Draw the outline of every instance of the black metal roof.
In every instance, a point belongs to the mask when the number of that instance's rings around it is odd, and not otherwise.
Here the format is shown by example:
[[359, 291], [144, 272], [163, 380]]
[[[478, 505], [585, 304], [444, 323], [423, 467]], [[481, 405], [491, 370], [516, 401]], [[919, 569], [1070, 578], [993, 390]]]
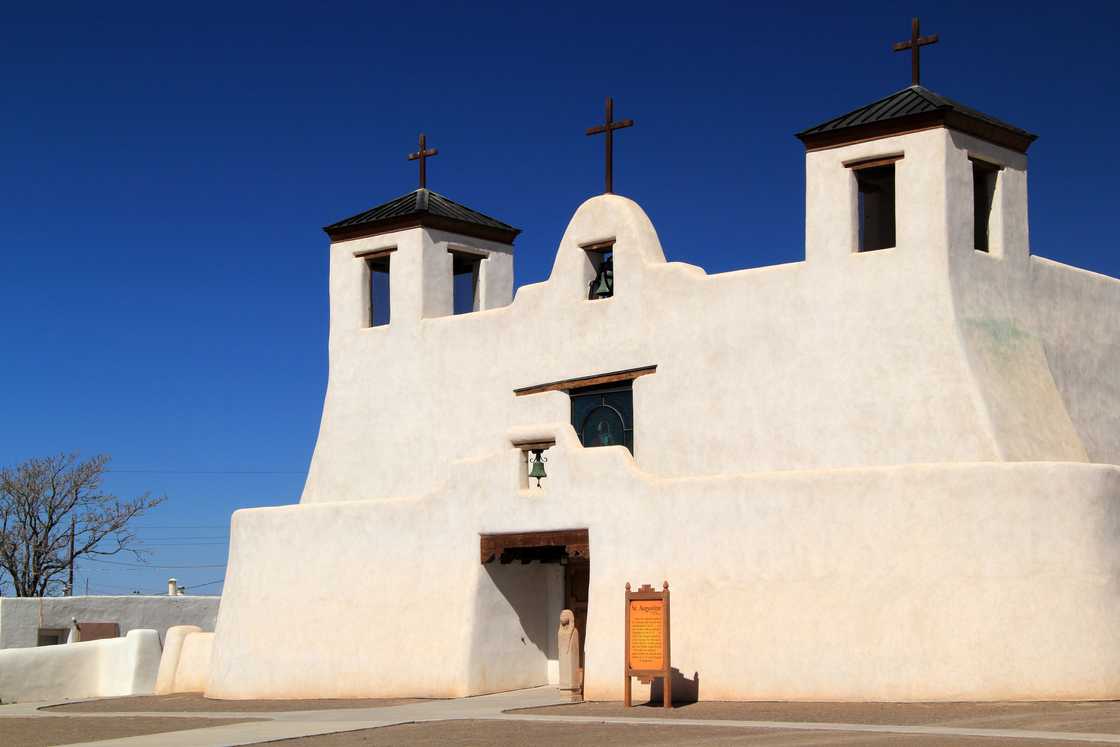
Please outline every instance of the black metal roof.
[[388, 202], [327, 226], [323, 230], [335, 241], [373, 235], [415, 226], [423, 226], [442, 229], [480, 238], [510, 243], [521, 231], [496, 219], [466, 207], [444, 196], [425, 188], [421, 188]]
[[932, 126], [949, 126], [1024, 153], [1038, 136], [952, 100], [920, 85], [913, 85], [879, 100], [796, 134], [809, 149], [834, 146], [862, 139], [887, 136], [904, 131]]

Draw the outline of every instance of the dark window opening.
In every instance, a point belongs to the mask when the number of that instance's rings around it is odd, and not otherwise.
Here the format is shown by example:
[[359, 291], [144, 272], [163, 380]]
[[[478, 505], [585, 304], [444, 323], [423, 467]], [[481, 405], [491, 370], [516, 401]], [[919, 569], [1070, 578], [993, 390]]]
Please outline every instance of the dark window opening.
[[973, 160], [974, 218], [974, 248], [979, 251], [990, 252], [990, 223], [997, 177], [999, 168], [991, 164]]
[[858, 186], [859, 252], [865, 252], [895, 247], [896, 242], [895, 229], [895, 168], [893, 163], [869, 168], [858, 169], [854, 171]]
[[594, 271], [594, 276], [588, 287], [588, 300], [596, 300], [613, 297], [614, 292], [613, 243], [605, 246], [585, 249]]
[[459, 253], [453, 253], [453, 315], [469, 313], [479, 310], [478, 288], [480, 257], [476, 257]]
[[583, 447], [623, 445], [633, 454], [633, 411], [632, 382], [628, 381], [624, 383], [570, 390], [571, 410], [571, 421]]
[[37, 646], [59, 645], [67, 642], [69, 635], [69, 628], [38, 628]]
[[373, 327], [386, 325], [390, 324], [390, 256], [380, 256], [366, 260], [369, 277], [368, 291], [369, 295], [369, 326]]

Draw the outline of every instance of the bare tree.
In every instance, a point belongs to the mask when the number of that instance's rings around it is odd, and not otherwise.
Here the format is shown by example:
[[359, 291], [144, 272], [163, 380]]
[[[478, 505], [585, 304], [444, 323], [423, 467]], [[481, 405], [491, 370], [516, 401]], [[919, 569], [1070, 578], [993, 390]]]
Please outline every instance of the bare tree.
[[136, 547], [136, 536], [128, 529], [131, 521], [162, 502], [164, 497], [151, 497], [148, 493], [131, 500], [123, 500], [101, 489], [102, 476], [110, 459], [106, 454], [81, 462], [76, 454], [30, 459], [15, 467], [0, 469], [0, 566], [10, 578], [16, 596], [45, 596], [60, 591], [64, 584], [62, 577], [70, 569], [74, 559], [84, 556], [111, 556], [126, 550], [141, 560], [143, 551]]

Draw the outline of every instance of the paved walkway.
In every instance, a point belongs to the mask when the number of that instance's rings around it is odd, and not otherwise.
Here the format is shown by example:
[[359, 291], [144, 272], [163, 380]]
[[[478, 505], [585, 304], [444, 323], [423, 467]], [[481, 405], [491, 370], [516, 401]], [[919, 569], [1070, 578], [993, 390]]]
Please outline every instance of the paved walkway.
[[199, 712], [98, 713], [40, 710], [45, 703], [0, 706], [0, 732], [3, 718], [112, 718], [145, 716], [225, 719], [236, 718], [267, 719], [262, 721], [82, 743], [84, 747], [135, 747], [139, 745], [158, 745], [170, 747], [224, 747], [422, 722], [470, 719], [581, 724], [645, 724], [663, 726], [701, 726], [727, 729], [731, 737], [736, 730], [755, 729], [807, 732], [831, 732], [838, 736], [862, 733], [933, 736], [948, 738], [985, 737], [1006, 740], [1050, 740], [1061, 742], [1120, 744], [1120, 734], [897, 724], [830, 723], [672, 718], [541, 715], [506, 713], [510, 709], [542, 707], [566, 702], [553, 687], [542, 687], [528, 690], [462, 699], [426, 701], [386, 707], [280, 712]]

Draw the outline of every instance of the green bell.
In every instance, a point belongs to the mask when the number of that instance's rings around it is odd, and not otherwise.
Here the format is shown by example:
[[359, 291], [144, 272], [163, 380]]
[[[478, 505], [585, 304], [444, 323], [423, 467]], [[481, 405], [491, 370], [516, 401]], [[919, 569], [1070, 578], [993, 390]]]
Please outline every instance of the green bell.
[[541, 479], [547, 477], [543, 462], [548, 460], [542, 456], [542, 450], [533, 450], [533, 457], [531, 462], [531, 466], [529, 474], [529, 478], [535, 478], [537, 481], [537, 486], [539, 489]]
[[598, 270], [596, 277], [591, 284], [590, 299], [596, 299], [607, 298], [613, 296], [613, 258], [609, 257], [603, 260]]

